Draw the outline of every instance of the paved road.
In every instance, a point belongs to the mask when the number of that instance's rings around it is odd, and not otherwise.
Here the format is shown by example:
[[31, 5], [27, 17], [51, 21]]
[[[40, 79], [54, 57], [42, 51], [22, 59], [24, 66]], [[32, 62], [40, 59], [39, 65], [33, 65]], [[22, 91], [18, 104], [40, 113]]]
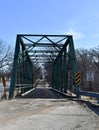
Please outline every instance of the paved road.
[[0, 104], [0, 130], [99, 130], [99, 117], [87, 108], [85, 105], [81, 104], [78, 103], [74, 101], [70, 101], [65, 99], [16, 99], [18, 100], [1, 101]]
[[52, 89], [46, 88], [37, 88], [35, 89], [29, 93], [23, 96], [23, 98], [44, 98], [47, 99], [45, 98], [50, 99], [54, 99], [63, 98], [59, 95], [61, 94], [55, 93]]
[[[22, 100], [22, 98], [18, 99], [2, 101], [0, 103], [0, 130], [99, 130], [99, 116], [98, 116], [88, 108], [85, 104], [76, 102], [77, 101], [73, 101], [66, 99], [61, 98], [60, 95], [57, 95], [47, 87], [47, 84], [43, 85], [44, 83], [44, 81], [43, 80], [37, 87], [36, 89], [27, 95], [26, 94]], [[46, 98], [48, 99], [43, 99]], [[52, 98], [54, 99], [49, 99]]]
[[[66, 99], [67, 97], [66, 96], [62, 97], [64, 96], [54, 91], [48, 87], [47, 82], [41, 80], [38, 85], [37, 87], [27, 94], [26, 94], [23, 96], [21, 97], [26, 98], [35, 98], [50, 99], [61, 99], [65, 97]], [[85, 102], [89, 108], [89, 109], [93, 111], [98, 115], [99, 115], [99, 105], [98, 107], [91, 104], [92, 103], [86, 102]]]
[[62, 96], [58, 93], [57, 93], [50, 88], [48, 86], [47, 82], [41, 80], [37, 86], [37, 87], [27, 94], [24, 95], [23, 98], [43, 98], [47, 99], [45, 98], [50, 99], [55, 99], [62, 98]]

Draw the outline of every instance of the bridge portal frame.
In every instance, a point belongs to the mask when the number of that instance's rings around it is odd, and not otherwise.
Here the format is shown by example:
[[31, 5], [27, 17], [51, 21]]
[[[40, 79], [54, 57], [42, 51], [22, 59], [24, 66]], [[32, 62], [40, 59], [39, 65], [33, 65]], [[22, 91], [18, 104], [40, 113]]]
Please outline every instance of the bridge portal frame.
[[[9, 99], [13, 98], [14, 94], [15, 87], [17, 87], [16, 84], [25, 84], [29, 85], [29, 89], [31, 89], [33, 84], [33, 64], [36, 63], [47, 63], [52, 64], [52, 88], [60, 91], [65, 93], [69, 93], [66, 91], [69, 90], [71, 95], [74, 90], [77, 96], [79, 96], [79, 86], [76, 85], [75, 82], [77, 70], [76, 59], [75, 51], [74, 47], [73, 38], [71, 35], [38, 35], [32, 34], [34, 35], [28, 34], [18, 34], [16, 39], [16, 43], [14, 56], [12, 73], [11, 78], [10, 88], [9, 93]], [[40, 47], [53, 47], [51, 51], [51, 49], [41, 50]], [[23, 88], [20, 90], [23, 90], [23, 92], [28, 90], [26, 87], [24, 90], [24, 85]], [[36, 37], [39, 39], [34, 40], [29, 37]], [[54, 42], [53, 38], [58, 38], [58, 40], [54, 39], [56, 40]], [[33, 48], [38, 47], [40, 48], [36, 50]], [[43, 57], [43, 59], [40, 58]], [[19, 79], [19, 81], [16, 80]], [[44, 41], [46, 40], [47, 42]], [[29, 43], [26, 42], [28, 41]], [[19, 71], [19, 75], [18, 73]]]

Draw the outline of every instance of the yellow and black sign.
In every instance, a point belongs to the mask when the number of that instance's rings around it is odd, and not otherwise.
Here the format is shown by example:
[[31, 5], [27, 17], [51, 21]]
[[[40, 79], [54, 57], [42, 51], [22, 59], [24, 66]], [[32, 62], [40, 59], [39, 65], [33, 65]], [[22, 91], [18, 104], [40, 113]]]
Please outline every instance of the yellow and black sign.
[[81, 81], [80, 73], [78, 71], [76, 74], [76, 85], [79, 85]]
[[4, 87], [6, 84], [6, 79], [5, 75], [2, 75], [2, 79], [1, 79]]

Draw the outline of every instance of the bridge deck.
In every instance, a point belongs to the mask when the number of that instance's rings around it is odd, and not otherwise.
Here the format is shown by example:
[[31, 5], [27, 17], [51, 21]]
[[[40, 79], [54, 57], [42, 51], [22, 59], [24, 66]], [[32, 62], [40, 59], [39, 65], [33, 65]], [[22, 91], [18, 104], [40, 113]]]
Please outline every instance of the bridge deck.
[[40, 80], [38, 85], [37, 85], [35, 89], [34, 89], [28, 93], [26, 91], [26, 94], [22, 94], [23, 96], [21, 97], [26, 98], [41, 98], [54, 99], [58, 99], [63, 97], [58, 93], [54, 92], [51, 88], [48, 87], [48, 83], [46, 81], [42, 80]]
[[47, 88], [37, 88], [35, 89], [26, 95], [23, 96], [23, 98], [41, 98], [54, 99], [63, 98], [58, 94], [56, 95], [51, 89]]

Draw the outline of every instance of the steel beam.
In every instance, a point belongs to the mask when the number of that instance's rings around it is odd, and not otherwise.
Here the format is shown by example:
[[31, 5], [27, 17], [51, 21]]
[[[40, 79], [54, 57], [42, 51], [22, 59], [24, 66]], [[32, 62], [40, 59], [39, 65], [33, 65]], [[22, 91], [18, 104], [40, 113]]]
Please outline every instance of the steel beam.
[[20, 49], [20, 37], [18, 36], [17, 35], [16, 44], [14, 57], [13, 68], [11, 78], [10, 88], [9, 93], [9, 99], [12, 99], [14, 95], [15, 82], [16, 78], [16, 74], [18, 62], [18, 57]]
[[[37, 42], [36, 47], [53, 47], [53, 44], [49, 42], [50, 43], [38, 43]], [[28, 47], [34, 46], [34, 44], [28, 43], [26, 43], [25, 46]], [[62, 47], [64, 45], [62, 44], [58, 44], [58, 46]], [[58, 42], [59, 42], [59, 41], [58, 40]]]
[[29, 52], [28, 50], [29, 54], [32, 53], [59, 53], [59, 51], [55, 50], [33, 50]]
[[47, 37], [45, 36], [50, 37], [65, 37], [66, 38], [70, 35], [52, 35], [40, 34], [19, 34], [17, 35], [23, 37], [24, 36], [33, 37], [37, 36], [35, 37], [40, 37], [44, 36]]

